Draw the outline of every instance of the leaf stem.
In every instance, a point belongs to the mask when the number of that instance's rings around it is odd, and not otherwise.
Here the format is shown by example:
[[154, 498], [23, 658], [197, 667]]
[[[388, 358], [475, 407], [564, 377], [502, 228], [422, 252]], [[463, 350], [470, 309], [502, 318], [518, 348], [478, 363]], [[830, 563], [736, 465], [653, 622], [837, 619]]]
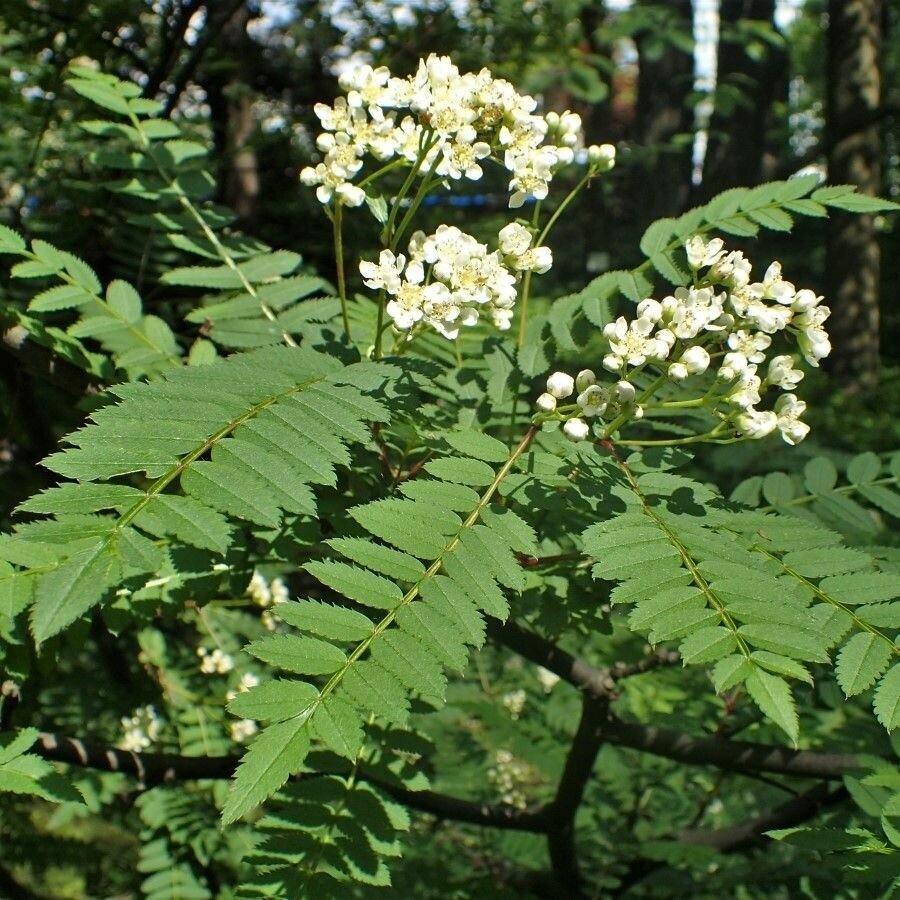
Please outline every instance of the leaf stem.
[[345, 276], [343, 238], [342, 230], [343, 220], [343, 204], [338, 200], [335, 205], [334, 214], [332, 218], [337, 285], [340, 301], [345, 334], [348, 341], [352, 341], [348, 310]]

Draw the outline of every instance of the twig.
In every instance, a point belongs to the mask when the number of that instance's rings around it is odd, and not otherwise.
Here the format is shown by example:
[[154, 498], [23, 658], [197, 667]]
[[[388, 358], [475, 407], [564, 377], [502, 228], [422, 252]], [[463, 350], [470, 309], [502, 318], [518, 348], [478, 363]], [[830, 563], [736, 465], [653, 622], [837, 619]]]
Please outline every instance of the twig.
[[[159, 753], [138, 753], [78, 739], [42, 732], [31, 752], [49, 760], [105, 771], [116, 772], [136, 777], [144, 788], [185, 780], [217, 780], [230, 778], [240, 762], [240, 756], [196, 757]], [[429, 791], [409, 791], [362, 772], [359, 777], [382, 790], [406, 806], [441, 818], [504, 829], [540, 833], [546, 831], [548, 819], [546, 808], [523, 810], [510, 806], [486, 804]], [[327, 773], [303, 773], [296, 778], [321, 777]]]

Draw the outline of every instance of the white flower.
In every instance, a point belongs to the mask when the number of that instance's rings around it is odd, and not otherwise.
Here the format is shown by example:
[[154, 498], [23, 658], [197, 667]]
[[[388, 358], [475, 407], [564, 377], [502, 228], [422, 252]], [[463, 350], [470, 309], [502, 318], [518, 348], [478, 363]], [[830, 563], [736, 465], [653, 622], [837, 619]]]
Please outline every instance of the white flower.
[[530, 249], [520, 256], [515, 259], [512, 267], [518, 271], [532, 271], [538, 274], [544, 274], [553, 266], [553, 258], [551, 248], [544, 246]]
[[601, 171], [607, 171], [615, 166], [616, 154], [616, 149], [613, 144], [590, 145], [587, 150], [587, 156], [590, 163], [595, 166]]
[[759, 403], [761, 398], [760, 394], [761, 380], [756, 374], [756, 366], [751, 365], [738, 374], [738, 382], [726, 398], [730, 404], [743, 410], [747, 411]]
[[556, 372], [547, 378], [547, 392], [558, 400], [565, 399], [571, 396], [574, 391], [575, 385], [575, 381], [569, 374], [562, 372]]
[[793, 390], [804, 377], [804, 373], [794, 367], [792, 358], [787, 355], [780, 355], [772, 358], [769, 364], [767, 382], [784, 390]]
[[272, 580], [270, 587], [271, 596], [273, 605], [287, 602], [290, 598], [289, 590], [287, 585], [281, 577], [277, 577]]
[[543, 667], [538, 667], [537, 673], [537, 677], [545, 692], [548, 693], [561, 681], [560, 676]]
[[527, 252], [532, 242], [532, 234], [527, 228], [516, 222], [511, 222], [502, 228], [499, 233], [499, 247], [504, 254], [515, 257], [521, 256]]
[[771, 299], [780, 304], [789, 305], [793, 303], [796, 292], [795, 286], [789, 282], [783, 280], [781, 263], [775, 261], [768, 268], [761, 283], [756, 283], [749, 285], [749, 292], [759, 299]]
[[147, 749], [159, 739], [160, 721], [153, 705], [149, 705], [135, 710], [132, 716], [124, 717], [120, 720], [124, 736], [117, 746], [127, 751], [138, 753]]
[[224, 674], [231, 670], [234, 666], [234, 661], [232, 656], [223, 652], [220, 648], [215, 648], [211, 653], [204, 647], [197, 647], [197, 654], [201, 659], [200, 671], [205, 674]]
[[576, 401], [582, 412], [585, 416], [590, 417], [602, 415], [606, 410], [610, 399], [610, 395], [608, 390], [595, 384], [589, 386], [579, 394]]
[[555, 410], [557, 405], [557, 398], [549, 393], [543, 393], [536, 399], [536, 405], [538, 409], [544, 412], [551, 412]]
[[661, 304], [662, 318], [676, 338], [684, 340], [694, 339], [704, 330], [719, 331], [717, 324], [723, 313], [724, 294], [716, 294], [712, 288], [678, 287], [672, 296], [664, 298]]
[[400, 288], [402, 274], [407, 260], [402, 254], [398, 256], [386, 249], [380, 252], [378, 264], [362, 260], [359, 264], [359, 270], [364, 280], [365, 285], [373, 290], [384, 289], [389, 293], [396, 294]]
[[527, 698], [526, 692], [521, 689], [505, 693], [502, 697], [503, 704], [509, 712], [512, 719], [517, 720], [521, 714]]
[[751, 325], [763, 332], [770, 334], [783, 330], [791, 321], [794, 315], [790, 307], [780, 306], [770, 306], [760, 300], [753, 299], [746, 303], [742, 314]]
[[700, 235], [693, 235], [687, 239], [684, 246], [687, 254], [689, 265], [695, 270], [715, 264], [721, 258], [724, 245], [723, 239], [715, 238], [708, 242]]
[[574, 442], [584, 441], [590, 435], [590, 427], [585, 421], [579, 418], [574, 418], [565, 422], [563, 426], [563, 431], [568, 439]]
[[777, 426], [786, 442], [791, 445], [795, 445], [803, 440], [810, 431], [810, 426], [798, 419], [805, 411], [808, 405], [793, 394], [789, 393], [780, 397], [775, 403], [775, 414], [777, 414]]
[[814, 291], [807, 289], [801, 289], [792, 297], [791, 307], [795, 312], [802, 313], [807, 311], [819, 305], [823, 298], [822, 296], [817, 296]]
[[737, 416], [735, 422], [736, 426], [743, 436], [754, 440], [761, 439], [772, 433], [778, 426], [778, 420], [775, 412], [761, 412], [751, 409]]
[[655, 337], [651, 337], [654, 327], [654, 322], [647, 318], [640, 317], [629, 322], [622, 316], [615, 321], [606, 325], [603, 332], [610, 344], [610, 353], [604, 359], [604, 366], [612, 371], [617, 371], [626, 365], [637, 366], [649, 359], [665, 360], [674, 341], [670, 343], [671, 331], [665, 338], [662, 331]]
[[753, 333], [746, 330], [738, 330], [728, 336], [727, 343], [732, 350], [742, 353], [750, 363], [758, 364], [765, 360], [765, 351], [771, 344], [771, 338], [766, 334], [757, 332]]
[[709, 276], [718, 280], [730, 282], [733, 288], [739, 289], [746, 288], [749, 284], [751, 269], [751, 263], [743, 255], [742, 251], [732, 251], [721, 257], [713, 266]]
[[808, 308], [795, 316], [792, 325], [797, 337], [798, 345], [806, 360], [811, 365], [817, 368], [819, 360], [829, 355], [831, 346], [828, 334], [822, 326], [830, 315], [830, 309], [825, 306], [816, 305]]
[[720, 380], [729, 382], [734, 380], [747, 370], [750, 365], [745, 355], [740, 352], [730, 352], [725, 354], [717, 375]]
[[257, 733], [258, 727], [256, 721], [249, 719], [242, 719], [230, 724], [230, 734], [233, 741], [240, 743]]
[[663, 315], [663, 307], [659, 302], [653, 299], [645, 299], [638, 304], [636, 310], [638, 317], [646, 318], [655, 324], [660, 321]]
[[272, 602], [272, 597], [268, 581], [255, 569], [247, 589], [247, 592], [255, 603], [264, 608], [270, 606]]

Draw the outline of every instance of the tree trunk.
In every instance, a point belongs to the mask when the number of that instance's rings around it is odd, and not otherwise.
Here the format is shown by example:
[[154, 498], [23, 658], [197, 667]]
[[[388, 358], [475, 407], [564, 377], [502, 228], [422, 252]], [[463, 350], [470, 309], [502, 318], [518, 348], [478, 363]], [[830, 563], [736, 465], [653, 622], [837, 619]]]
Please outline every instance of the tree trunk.
[[720, 15], [720, 37], [718, 51], [716, 103], [708, 128], [708, 142], [699, 199], [705, 200], [728, 188], [756, 184], [764, 180], [772, 126], [777, 121], [778, 101], [787, 101], [788, 59], [785, 49], [767, 44], [761, 59], [748, 54], [744, 41], [739, 39], [741, 19], [772, 24], [776, 0], [722, 0]]
[[[694, 81], [694, 61], [691, 54], [669, 42], [663, 42], [653, 31], [636, 35], [639, 62], [635, 138], [643, 163], [636, 166], [638, 178], [634, 186], [633, 195], [646, 222], [679, 213], [686, 204], [691, 187], [694, 113], [689, 101]], [[671, 0], [671, 8], [678, 21], [676, 27], [690, 37], [692, 30], [692, 0]]]
[[[856, 184], [861, 193], [876, 194], [880, 191], [880, 131], [878, 123], [859, 131], [859, 122], [873, 115], [880, 105], [881, 93], [879, 60], [883, 9], [882, 0], [829, 0], [827, 75], [828, 180], [834, 184]], [[827, 301], [833, 312], [829, 328], [836, 337], [829, 365], [843, 391], [857, 392], [877, 383], [879, 359], [879, 293], [880, 253], [873, 216], [835, 212], [827, 224]]]
[[203, 83], [212, 112], [212, 123], [217, 155], [221, 161], [220, 199], [234, 211], [244, 226], [251, 222], [256, 212], [260, 186], [256, 151], [250, 142], [255, 128], [253, 109], [255, 96], [251, 83], [252, 42], [246, 30], [252, 16], [248, 3], [241, 3], [234, 12], [224, 8], [222, 20], [208, 26], [220, 28], [216, 57], [207, 66]]

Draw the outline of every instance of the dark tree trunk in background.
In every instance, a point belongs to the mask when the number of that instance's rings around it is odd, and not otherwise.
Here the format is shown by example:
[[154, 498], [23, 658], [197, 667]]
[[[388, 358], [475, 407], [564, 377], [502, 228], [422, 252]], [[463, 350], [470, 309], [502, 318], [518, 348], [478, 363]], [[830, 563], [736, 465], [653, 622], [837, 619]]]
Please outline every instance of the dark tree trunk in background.
[[[770, 131], [777, 120], [778, 102], [787, 100], [788, 60], [786, 51], [767, 44], [762, 58], [755, 58], [747, 53], [744, 41], [735, 40], [736, 27], [742, 19], [772, 24], [776, 5], [775, 0], [722, 0], [720, 15], [720, 38], [718, 50], [717, 100], [708, 129], [709, 136], [699, 200], [706, 199], [728, 188], [756, 184], [766, 179], [766, 170], [771, 168]], [[740, 99], [736, 104], [734, 91], [740, 91]]]
[[256, 152], [250, 142], [255, 128], [253, 113], [255, 93], [251, 85], [251, 64], [253, 43], [246, 29], [253, 16], [249, 3], [241, 3], [237, 11], [224, 10], [215, 56], [207, 60], [205, 77], [202, 82], [208, 94], [217, 153], [222, 162], [220, 189], [221, 201], [235, 212], [245, 226], [251, 223], [256, 211], [259, 192], [259, 176]]
[[[859, 124], [878, 110], [881, 98], [879, 58], [884, 0], [829, 0], [827, 76], [828, 179], [831, 184], [856, 184], [861, 193], [876, 194], [880, 191], [880, 127], [877, 123], [860, 131]], [[827, 302], [833, 311], [829, 326], [834, 338], [834, 352], [828, 364], [843, 391], [859, 391], [877, 383], [879, 354], [879, 292], [880, 254], [873, 216], [834, 212], [827, 223]]]
[[[693, 108], [688, 101], [694, 84], [694, 61], [691, 54], [651, 33], [636, 34], [639, 66], [635, 131], [636, 150], [646, 162], [636, 167], [638, 177], [634, 186], [634, 197], [647, 221], [677, 214], [686, 204], [691, 187], [694, 114]], [[692, 0], [672, 0], [670, 6], [678, 21], [677, 27], [690, 37], [692, 30]]]

